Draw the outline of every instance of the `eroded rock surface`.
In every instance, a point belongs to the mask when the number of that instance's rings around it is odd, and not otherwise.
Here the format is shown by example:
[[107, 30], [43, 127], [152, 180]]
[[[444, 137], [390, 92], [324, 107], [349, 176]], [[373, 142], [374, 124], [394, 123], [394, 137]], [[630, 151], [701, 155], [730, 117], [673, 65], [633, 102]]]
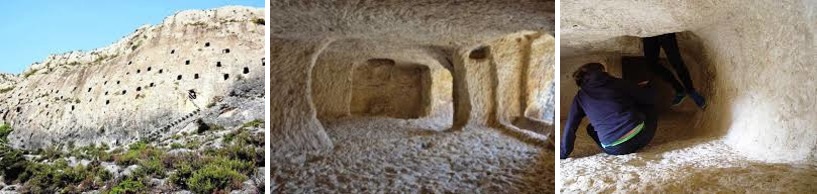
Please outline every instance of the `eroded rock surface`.
[[443, 1], [431, 0], [409, 1], [309, 1], [277, 0], [271, 2], [271, 94], [271, 130], [270, 135], [272, 188], [274, 192], [463, 192], [471, 191], [537, 193], [552, 191], [552, 150], [546, 147], [552, 124], [553, 99], [554, 59], [553, 15], [554, 2], [542, 0], [498, 1]]
[[[52, 55], [43, 61], [35, 63], [18, 76], [0, 75], [0, 118], [15, 129], [9, 139], [15, 147], [26, 149], [36, 149], [58, 144], [72, 143], [78, 146], [90, 144], [125, 145], [138, 139], [177, 132], [193, 117], [208, 111], [216, 104], [228, 99], [247, 100], [263, 104], [264, 69], [266, 64], [264, 57], [264, 35], [265, 29], [263, 8], [225, 7], [206, 11], [183, 11], [166, 18], [161, 24], [141, 27], [134, 32], [109, 46], [89, 51], [78, 51]], [[247, 107], [240, 103], [221, 108], [224, 114], [230, 114], [233, 126], [264, 117], [263, 107]], [[263, 89], [250, 96], [237, 96], [235, 91], [247, 87]]]

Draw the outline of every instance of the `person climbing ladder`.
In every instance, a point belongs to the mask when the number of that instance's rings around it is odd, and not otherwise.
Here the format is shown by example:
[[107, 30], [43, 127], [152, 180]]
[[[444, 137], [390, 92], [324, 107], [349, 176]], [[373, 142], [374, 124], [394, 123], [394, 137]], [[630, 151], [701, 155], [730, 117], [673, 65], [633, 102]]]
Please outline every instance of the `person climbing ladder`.
[[[645, 57], [649, 66], [652, 71], [664, 80], [670, 83], [674, 89], [676, 93], [672, 103], [673, 106], [680, 105], [688, 94], [692, 98], [696, 105], [702, 109], [706, 108], [706, 103], [704, 97], [699, 94], [695, 89], [687, 69], [682, 59], [677, 42], [675, 33], [670, 33], [651, 37], [642, 38], [643, 48]], [[679, 79], [683, 82], [683, 85], [677, 80], [672, 72], [658, 63], [658, 58], [662, 47], [670, 63], [677, 74]]]

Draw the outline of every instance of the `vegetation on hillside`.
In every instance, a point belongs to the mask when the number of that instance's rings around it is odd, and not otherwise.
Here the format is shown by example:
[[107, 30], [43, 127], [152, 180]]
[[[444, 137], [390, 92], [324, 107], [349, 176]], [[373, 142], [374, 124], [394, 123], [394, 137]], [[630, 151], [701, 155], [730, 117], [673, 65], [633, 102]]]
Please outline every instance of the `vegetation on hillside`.
[[[24, 151], [15, 149], [8, 145], [7, 137], [13, 131], [9, 125], [0, 125], [0, 174], [7, 184], [22, 184], [21, 192], [42, 193], [77, 193], [89, 191], [100, 191], [104, 193], [137, 193], [156, 192], [149, 188], [152, 179], [167, 179], [165, 186], [179, 190], [187, 190], [197, 193], [206, 193], [223, 192], [242, 188], [245, 181], [257, 173], [257, 168], [264, 165], [263, 134], [249, 134], [244, 128], [248, 126], [264, 126], [261, 120], [247, 123], [238, 130], [230, 133], [230, 141], [224, 141], [221, 147], [200, 148], [200, 140], [190, 140], [186, 143], [195, 145], [182, 146], [177, 143], [168, 147], [159, 147], [145, 141], [138, 141], [124, 148], [111, 149], [106, 145], [91, 145], [75, 148], [72, 143], [52, 147], [35, 151], [27, 160]], [[138, 166], [130, 174], [120, 177], [116, 177], [106, 169], [105, 165]], [[196, 151], [178, 152], [168, 152], [174, 149], [186, 149], [182, 147], [200, 149]], [[86, 164], [79, 162], [72, 164], [65, 158], [91, 161]], [[223, 130], [223, 127], [211, 125], [211, 130]], [[175, 135], [170, 139], [179, 139], [187, 135]]]

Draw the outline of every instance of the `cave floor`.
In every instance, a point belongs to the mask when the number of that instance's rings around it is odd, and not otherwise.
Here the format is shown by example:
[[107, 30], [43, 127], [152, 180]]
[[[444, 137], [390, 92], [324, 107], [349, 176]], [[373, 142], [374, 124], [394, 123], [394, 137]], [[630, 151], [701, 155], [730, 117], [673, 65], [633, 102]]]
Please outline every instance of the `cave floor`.
[[334, 143], [336, 149], [325, 155], [309, 155], [290, 158], [290, 162], [273, 164], [271, 170], [273, 191], [281, 193], [437, 193], [445, 192], [466, 193], [480, 192], [489, 193], [552, 193], [554, 188], [554, 152], [549, 150], [524, 143], [501, 133], [497, 130], [484, 127], [469, 127], [461, 131], [443, 132], [449, 127], [433, 123], [451, 123], [450, 119], [426, 120], [406, 120], [383, 118], [353, 118], [323, 123]]
[[652, 143], [638, 153], [621, 156], [613, 156], [602, 153], [587, 135], [583, 124], [577, 134], [577, 142], [571, 158], [560, 161], [562, 182], [561, 192], [570, 193], [580, 192], [585, 193], [638, 191], [647, 193], [658, 192], [682, 192], [775, 193], [814, 193], [817, 189], [817, 164], [777, 164], [754, 161], [747, 159], [725, 144], [723, 140], [717, 137], [697, 137], [684, 130], [690, 121], [691, 113], [676, 112], [675, 114], [664, 114], [659, 122], [659, 128]]

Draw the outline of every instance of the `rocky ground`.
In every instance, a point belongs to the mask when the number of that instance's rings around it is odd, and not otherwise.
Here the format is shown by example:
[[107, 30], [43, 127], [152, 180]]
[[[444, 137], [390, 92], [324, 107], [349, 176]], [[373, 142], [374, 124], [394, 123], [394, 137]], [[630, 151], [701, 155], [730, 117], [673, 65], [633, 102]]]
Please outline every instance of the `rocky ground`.
[[[129, 145], [115, 148], [108, 145], [93, 145], [76, 147], [69, 142], [45, 149], [35, 150], [24, 150], [13, 148], [4, 141], [0, 147], [0, 193], [132, 193], [137, 192], [160, 193], [256, 193], [263, 192], [264, 184], [264, 118], [263, 87], [257, 87], [261, 82], [240, 84], [235, 87], [229, 96], [180, 121], [175, 127], [182, 128], [176, 133], [157, 131], [137, 142]], [[4, 139], [12, 129], [5, 125], [0, 132], [0, 139]]]
[[384, 118], [349, 118], [340, 120], [324, 122], [330, 136], [335, 144], [335, 149], [329, 153], [272, 158], [271, 177], [273, 193], [445, 193], [481, 192], [486, 193], [551, 193], [554, 188], [554, 155], [553, 151], [524, 143], [495, 129], [476, 126], [468, 127], [461, 131], [447, 131], [446, 119], [416, 120], [408, 120]]
[[659, 123], [659, 127], [654, 140], [650, 145], [639, 153], [621, 156], [613, 156], [601, 153], [599, 149], [585, 133], [583, 126], [577, 135], [577, 144], [574, 152], [569, 159], [561, 160], [562, 193], [621, 193], [631, 191], [654, 193], [724, 192], [731, 193], [811, 193], [817, 192], [817, 165], [809, 164], [764, 163], [747, 159], [725, 144], [723, 140], [717, 137], [709, 137], [690, 133], [687, 127], [691, 113], [676, 113], [668, 113]]

